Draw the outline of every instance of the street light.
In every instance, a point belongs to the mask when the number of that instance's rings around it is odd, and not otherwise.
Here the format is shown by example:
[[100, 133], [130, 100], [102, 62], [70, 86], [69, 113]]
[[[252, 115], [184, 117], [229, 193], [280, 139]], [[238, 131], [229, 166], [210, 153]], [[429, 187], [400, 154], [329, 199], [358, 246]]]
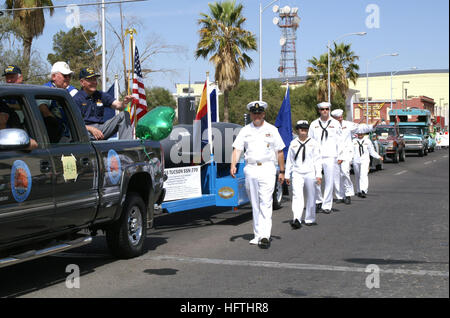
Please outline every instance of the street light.
[[406, 95], [405, 93], [404, 84], [408, 84], [411, 82], [407, 81], [402, 81], [402, 103], [403, 109], [406, 109], [405, 100], [405, 96], [406, 98], [408, 97], [404, 95]]
[[[330, 41], [329, 41], [327, 46], [328, 60], [328, 67], [327, 71], [328, 75], [327, 85], [328, 93], [328, 102], [331, 103], [331, 94], [330, 75]], [[348, 36], [355, 35], [363, 36], [367, 34], [367, 32], [353, 32], [355, 33], [351, 33], [345, 34], [337, 38], [336, 40], [332, 41], [333, 43], [343, 38]]]
[[[391, 96], [391, 111], [393, 108], [393, 93], [392, 95], [393, 89], [393, 76], [399, 72], [401, 71], [399, 70], [394, 72], [391, 71], [391, 86], [390, 90]], [[408, 69], [412, 70], [416, 70], [418, 68], [414, 66], [415, 67], [411, 67]]]
[[377, 56], [374, 58], [370, 60], [367, 60], [366, 69], [366, 108], [367, 114], [366, 112], [367, 119], [366, 121], [368, 126], [369, 123], [369, 110], [368, 95], [369, 87], [368, 83], [369, 77], [369, 70], [368, 72], [369, 67], [369, 63], [372, 61], [385, 56], [397, 56], [400, 54], [396, 53], [391, 53], [389, 54], [384, 54]]
[[262, 14], [264, 10], [265, 10], [274, 3], [279, 0], [274, 0], [271, 2], [263, 8], [261, 1], [260, 4], [259, 25], [260, 30], [259, 31], [260, 34], [259, 39], [259, 100], [262, 101]]

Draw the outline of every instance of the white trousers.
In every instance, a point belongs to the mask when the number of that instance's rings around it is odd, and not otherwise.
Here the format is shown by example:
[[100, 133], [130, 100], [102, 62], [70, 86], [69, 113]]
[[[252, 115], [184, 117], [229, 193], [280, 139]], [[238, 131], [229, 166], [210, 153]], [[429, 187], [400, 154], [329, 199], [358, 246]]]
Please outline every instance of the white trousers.
[[305, 196], [306, 198], [306, 204], [305, 223], [311, 223], [316, 222], [316, 207], [315, 203], [316, 191], [316, 179], [314, 173], [298, 173], [294, 171], [292, 175], [292, 204], [293, 220], [298, 220], [301, 222], [303, 214], [303, 210], [305, 206]]
[[334, 175], [335, 167], [337, 159], [336, 157], [326, 157], [322, 159], [322, 166], [324, 174], [324, 179], [323, 177], [322, 184], [324, 181], [324, 190], [322, 195], [321, 186], [316, 184], [316, 203], [322, 203], [322, 209], [332, 210], [333, 199], [334, 179]]
[[244, 169], [246, 190], [251, 202], [253, 215], [253, 229], [255, 238], [261, 239], [264, 238], [270, 238], [272, 225], [272, 214], [273, 194], [276, 178], [276, 166], [271, 162], [262, 164], [261, 166], [253, 164], [247, 164]]
[[368, 194], [369, 181], [369, 177], [368, 179], [370, 161], [366, 160], [359, 163], [353, 163], [353, 166], [355, 174], [356, 192], [358, 193], [362, 191], [363, 191]]
[[338, 166], [337, 173], [335, 173], [335, 185], [334, 191], [337, 199], [343, 199], [348, 196], [354, 196], [354, 189], [353, 184], [351, 180], [350, 173], [350, 166], [351, 160], [344, 160], [340, 165], [336, 164]]

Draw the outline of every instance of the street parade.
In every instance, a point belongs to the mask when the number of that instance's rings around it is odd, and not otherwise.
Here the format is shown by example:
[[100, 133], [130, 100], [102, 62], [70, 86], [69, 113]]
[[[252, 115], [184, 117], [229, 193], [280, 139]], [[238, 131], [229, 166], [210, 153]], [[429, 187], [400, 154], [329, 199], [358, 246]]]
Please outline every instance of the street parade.
[[[7, 1], [0, 3], [0, 287], [1, 298], [168, 298], [176, 301], [151, 305], [170, 307], [169, 312], [215, 315], [230, 313], [278, 312], [291, 302], [278, 303], [273, 299], [312, 298], [448, 298], [449, 148], [448, 123], [448, 2], [441, 0], [432, 5], [419, 0], [407, 10], [399, 3], [339, 5], [327, 0], [327, 8], [302, 1], [171, 1], [164, 3], [145, 0]], [[391, 21], [406, 23], [418, 15], [440, 16], [438, 25], [410, 26], [415, 37], [403, 39], [402, 29]], [[431, 41], [442, 43], [432, 52], [411, 43]], [[400, 9], [407, 11], [400, 19], [394, 13]], [[339, 13], [343, 22], [333, 23]]]

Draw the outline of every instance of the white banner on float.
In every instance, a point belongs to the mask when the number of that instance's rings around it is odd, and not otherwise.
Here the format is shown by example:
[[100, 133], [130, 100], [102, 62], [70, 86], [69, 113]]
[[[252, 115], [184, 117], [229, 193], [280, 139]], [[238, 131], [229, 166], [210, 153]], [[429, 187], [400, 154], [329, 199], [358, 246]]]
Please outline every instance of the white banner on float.
[[193, 166], [189, 167], [171, 168], [164, 170], [168, 177], [164, 183], [164, 187], [166, 191], [164, 202], [168, 201], [191, 198], [199, 197], [202, 195], [201, 186], [201, 166]]

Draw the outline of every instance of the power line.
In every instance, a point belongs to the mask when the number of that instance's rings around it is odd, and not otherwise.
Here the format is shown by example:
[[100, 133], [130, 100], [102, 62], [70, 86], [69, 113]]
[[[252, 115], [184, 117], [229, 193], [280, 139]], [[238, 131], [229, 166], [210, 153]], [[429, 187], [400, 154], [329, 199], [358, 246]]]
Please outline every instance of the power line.
[[70, 7], [77, 6], [81, 7], [82, 6], [105, 5], [109, 4], [128, 3], [137, 2], [150, 1], [148, 0], [119, 0], [121, 1], [99, 2], [92, 3], [78, 4], [59, 5], [51, 6], [44, 6], [38, 7], [22, 8], [2, 9], [0, 9], [0, 17], [4, 13], [1, 11], [8, 12], [18, 11], [25, 10], [48, 9], [52, 9]]

